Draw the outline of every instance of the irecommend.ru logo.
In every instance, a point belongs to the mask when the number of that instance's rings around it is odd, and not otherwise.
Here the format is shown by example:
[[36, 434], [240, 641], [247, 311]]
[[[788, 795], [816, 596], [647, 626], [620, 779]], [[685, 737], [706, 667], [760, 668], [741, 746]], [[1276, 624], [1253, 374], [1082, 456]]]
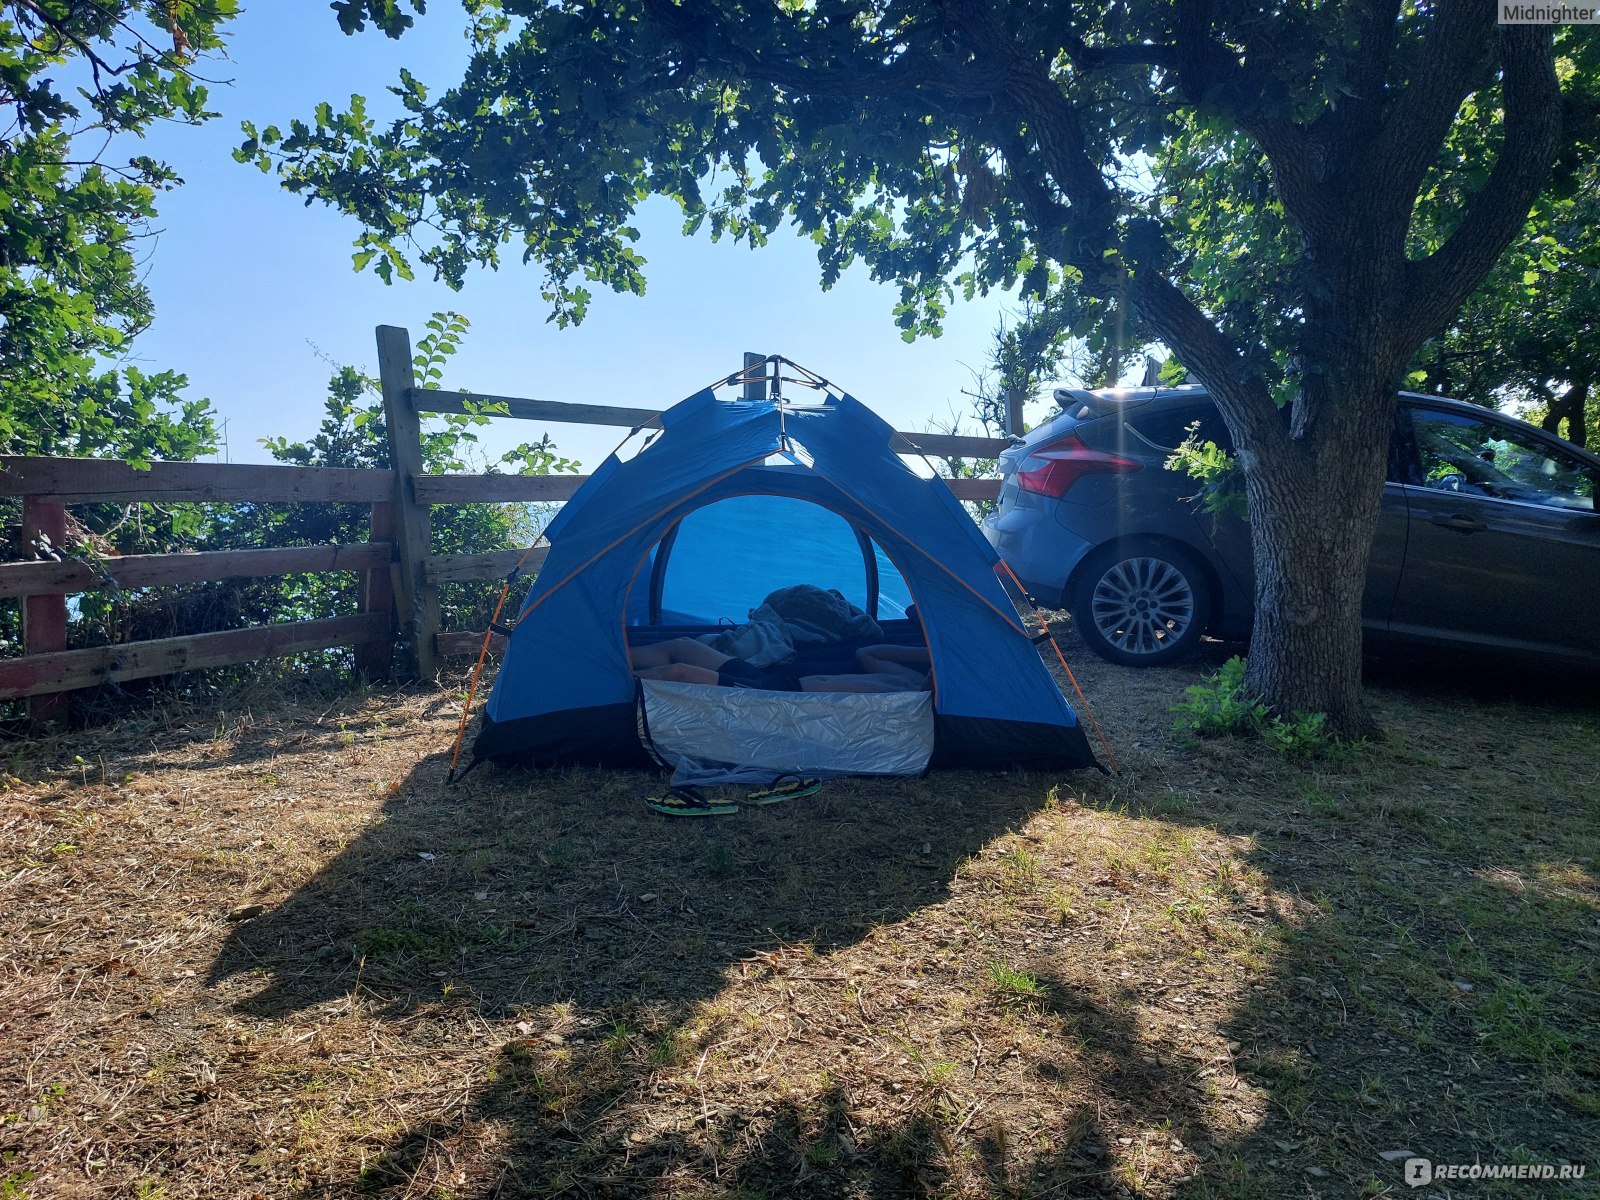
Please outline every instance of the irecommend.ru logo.
[[1403, 1163], [1404, 1180], [1410, 1187], [1418, 1187], [1441, 1181], [1514, 1180], [1541, 1181], [1570, 1181], [1584, 1178], [1587, 1168], [1585, 1164], [1435, 1163], [1425, 1157], [1409, 1157]]

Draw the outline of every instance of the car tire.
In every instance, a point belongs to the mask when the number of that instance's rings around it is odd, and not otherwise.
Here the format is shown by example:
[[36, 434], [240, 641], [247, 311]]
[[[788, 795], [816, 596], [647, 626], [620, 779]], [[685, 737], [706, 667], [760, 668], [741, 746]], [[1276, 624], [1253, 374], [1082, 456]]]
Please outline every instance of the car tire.
[[1075, 628], [1093, 653], [1114, 663], [1133, 666], [1162, 666], [1176, 661], [1191, 651], [1203, 636], [1212, 615], [1212, 592], [1208, 577], [1197, 556], [1174, 545], [1159, 543], [1125, 543], [1104, 546], [1086, 558], [1074, 576], [1067, 596]]

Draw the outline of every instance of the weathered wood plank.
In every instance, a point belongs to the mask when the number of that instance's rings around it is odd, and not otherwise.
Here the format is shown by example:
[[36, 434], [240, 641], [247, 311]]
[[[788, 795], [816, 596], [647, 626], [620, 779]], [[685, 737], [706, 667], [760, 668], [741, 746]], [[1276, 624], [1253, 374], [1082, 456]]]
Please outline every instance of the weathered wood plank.
[[[22, 637], [25, 654], [32, 656], [63, 651], [67, 647], [68, 613], [64, 596], [57, 594], [32, 594], [23, 599]], [[29, 494], [23, 499], [21, 536], [24, 546], [61, 547], [66, 543], [66, 509], [59, 500]], [[33, 721], [52, 722], [65, 720], [68, 714], [65, 698], [50, 696], [31, 701], [28, 714]]]
[[[654, 427], [660, 414], [659, 410], [535, 400], [482, 394], [464, 394], [413, 387], [411, 394], [413, 407], [419, 412], [466, 413], [469, 405], [504, 404], [509, 416], [524, 419], [627, 427]], [[993, 458], [1013, 444], [1012, 439], [904, 431], [900, 431], [894, 444], [896, 452], [962, 457]], [[751, 386], [764, 391], [763, 383], [756, 379]]]
[[415, 480], [415, 491], [420, 504], [517, 503], [566, 500], [571, 498], [589, 477], [573, 475], [527, 476], [505, 475], [426, 475]]
[[403, 327], [379, 326], [376, 332], [380, 374], [393, 476], [392, 499], [396, 522], [398, 620], [402, 636], [412, 649], [416, 677], [430, 681], [437, 675], [439, 664], [433, 643], [442, 623], [437, 587], [426, 576], [425, 566], [431, 547], [430, 505], [416, 494], [416, 483], [423, 475], [420, 420], [409, 399], [415, 383], [409, 334]]
[[451, 392], [413, 386], [409, 392], [413, 411], [425, 413], [457, 414], [470, 412], [469, 405], [480, 407], [486, 404], [504, 405], [507, 411], [503, 415], [519, 419], [624, 427], [656, 427], [661, 410], [530, 399], [471, 393]]
[[[476, 632], [456, 632], [440, 633], [436, 639], [437, 652], [445, 657], [455, 657], [468, 656], [476, 658], [482, 649], [483, 641], [483, 631]], [[503, 636], [496, 634], [490, 638], [489, 653], [490, 658], [498, 657], [503, 651], [507, 641]]]
[[118, 460], [24, 456], [0, 456], [0, 495], [37, 495], [49, 497], [63, 504], [146, 502], [278, 502], [323, 501], [367, 502], [388, 498], [393, 484], [388, 470], [215, 463], [156, 462], [143, 471]]
[[1001, 481], [997, 479], [946, 479], [945, 481], [951, 491], [958, 499], [974, 501], [995, 500], [999, 496]]
[[373, 502], [369, 520], [369, 542], [384, 551], [383, 561], [372, 565], [363, 578], [362, 612], [380, 617], [385, 625], [385, 637], [356, 647], [356, 669], [367, 680], [386, 683], [393, 677], [393, 655], [397, 634], [393, 561], [396, 556], [393, 543], [395, 523], [393, 501]]
[[767, 398], [768, 383], [765, 370], [766, 356], [756, 352], [745, 351], [743, 355], [742, 386], [742, 398], [747, 402], [759, 403]]
[[[103, 568], [119, 588], [130, 589], [226, 579], [335, 571], [366, 571], [382, 566], [386, 572], [393, 550], [388, 544], [355, 543], [335, 546], [294, 547], [176, 554], [119, 556], [106, 559]], [[0, 563], [0, 598], [24, 595], [56, 595], [97, 590], [108, 587], [100, 573], [76, 562], [42, 562]]]
[[890, 443], [896, 453], [907, 454], [919, 453], [937, 457], [995, 458], [1013, 444], [1012, 439], [900, 431]]
[[47, 654], [0, 662], [0, 699], [12, 699], [63, 692], [111, 681], [118, 682], [258, 660], [263, 658], [340, 646], [358, 645], [385, 636], [387, 625], [377, 613], [352, 616], [264, 626]]
[[[426, 567], [429, 576], [435, 583], [462, 582], [489, 579], [503, 579], [522, 558], [524, 550], [509, 550], [478, 554], [430, 555]], [[522, 574], [527, 575], [538, 573], [548, 553], [548, 547], [541, 546], [526, 552], [528, 556], [522, 567]]]

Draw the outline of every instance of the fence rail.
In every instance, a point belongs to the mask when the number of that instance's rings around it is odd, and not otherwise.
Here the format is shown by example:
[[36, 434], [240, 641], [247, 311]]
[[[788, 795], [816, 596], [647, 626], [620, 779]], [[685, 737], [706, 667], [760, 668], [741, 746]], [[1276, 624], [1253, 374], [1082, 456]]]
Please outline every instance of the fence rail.
[[93, 686], [258, 660], [262, 658], [337, 647], [366, 645], [389, 636], [390, 618], [384, 614], [366, 613], [353, 616], [287, 623], [35, 655], [0, 663], [0, 696], [11, 698], [50, 695]]
[[[432, 508], [465, 504], [560, 502], [570, 498], [589, 476], [429, 475], [421, 470], [421, 417], [430, 413], [472, 413], [494, 405], [513, 418], [640, 429], [657, 426], [660, 411], [441, 391], [416, 386], [407, 330], [385, 326], [376, 331], [392, 470], [237, 464], [157, 462], [146, 468], [115, 460], [0, 455], [0, 496], [22, 499], [21, 546], [65, 550], [68, 505], [142, 503], [350, 503], [370, 506], [368, 541], [345, 545], [120, 556], [87, 563], [68, 556], [0, 563], [0, 597], [21, 600], [24, 655], [0, 661], [0, 700], [28, 699], [33, 717], [44, 720], [64, 718], [66, 693], [81, 688], [337, 647], [354, 647], [358, 669], [372, 679], [390, 679], [397, 645], [411, 648], [406, 674], [432, 678], [447, 656], [478, 653], [484, 633], [441, 630], [438, 590], [444, 584], [502, 578], [525, 556], [520, 550], [438, 556], [430, 551]], [[354, 571], [363, 579], [359, 614], [74, 650], [67, 649], [69, 595], [105, 589], [135, 589], [219, 580]], [[993, 458], [1009, 445], [1011, 440], [900, 431], [893, 448], [906, 455]], [[962, 500], [994, 499], [1000, 486], [995, 479], [949, 479], [950, 488]], [[523, 572], [536, 573], [547, 553], [541, 547], [527, 554]]]
[[361, 543], [346, 545], [118, 556], [90, 565], [74, 561], [52, 561], [0, 563], [0, 597], [73, 594], [109, 588], [132, 589], [232, 579], [346, 571], [387, 570], [392, 556], [388, 544]]
[[269, 502], [324, 501], [367, 502], [389, 500], [394, 486], [393, 471], [370, 469], [176, 462], [153, 462], [146, 470], [118, 460], [14, 456], [0, 456], [0, 495], [34, 496], [65, 504], [159, 502]]

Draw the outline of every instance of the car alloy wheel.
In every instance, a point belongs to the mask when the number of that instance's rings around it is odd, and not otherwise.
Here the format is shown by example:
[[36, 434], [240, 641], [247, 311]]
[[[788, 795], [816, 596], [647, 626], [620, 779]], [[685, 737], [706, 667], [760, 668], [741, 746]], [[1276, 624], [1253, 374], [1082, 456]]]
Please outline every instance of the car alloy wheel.
[[1130, 665], [1158, 665], [1182, 656], [1199, 640], [1210, 617], [1209, 594], [1201, 570], [1190, 556], [1176, 549], [1112, 548], [1095, 555], [1079, 575], [1080, 584], [1072, 611], [1081, 636], [1094, 652], [1112, 661]]

